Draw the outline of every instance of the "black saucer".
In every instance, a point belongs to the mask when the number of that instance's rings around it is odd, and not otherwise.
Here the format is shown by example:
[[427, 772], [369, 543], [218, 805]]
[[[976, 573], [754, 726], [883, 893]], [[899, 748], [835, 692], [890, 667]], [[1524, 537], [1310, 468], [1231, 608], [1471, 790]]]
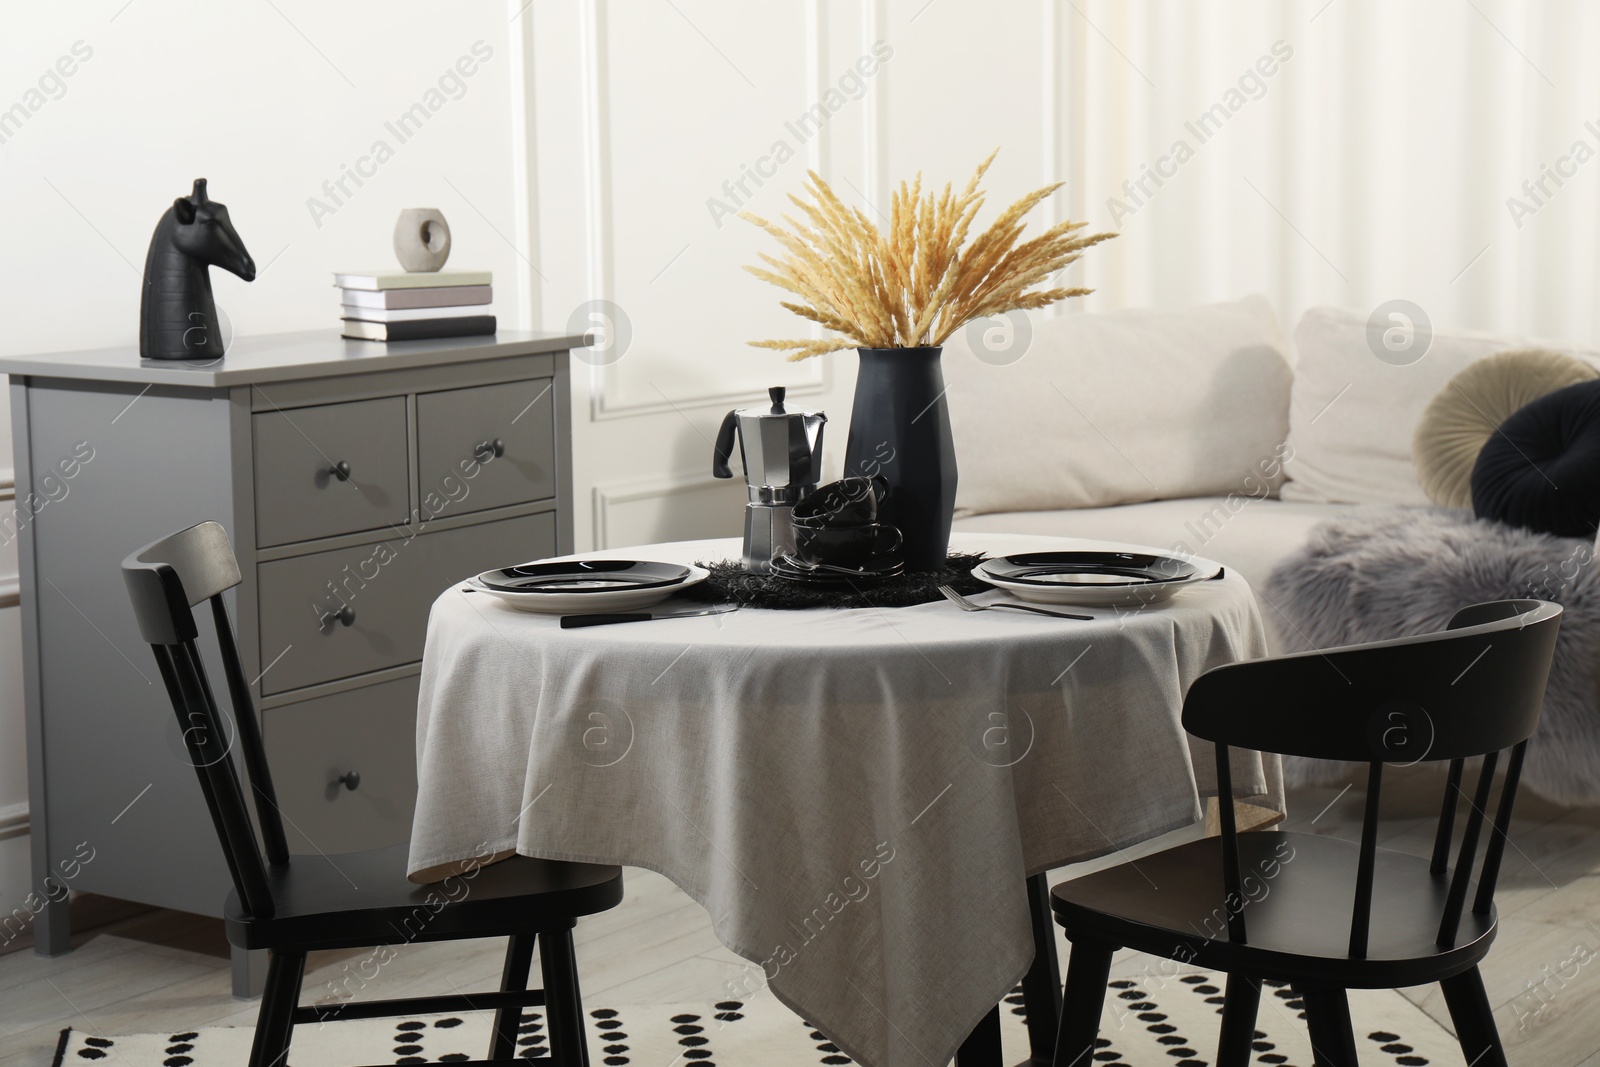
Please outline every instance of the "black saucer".
[[897, 557], [888, 557], [871, 562], [859, 568], [849, 568], [826, 566], [814, 566], [786, 553], [772, 559], [770, 573], [777, 578], [813, 587], [839, 589], [861, 588], [888, 580], [904, 573], [904, 561]]

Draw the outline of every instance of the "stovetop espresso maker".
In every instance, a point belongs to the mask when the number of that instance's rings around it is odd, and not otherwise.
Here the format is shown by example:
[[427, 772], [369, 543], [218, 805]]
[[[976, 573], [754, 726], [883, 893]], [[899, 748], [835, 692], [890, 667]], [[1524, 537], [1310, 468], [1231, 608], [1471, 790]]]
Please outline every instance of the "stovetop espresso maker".
[[715, 441], [712, 472], [718, 478], [732, 478], [729, 462], [737, 433], [747, 484], [743, 553], [746, 569], [754, 573], [768, 573], [773, 557], [794, 550], [792, 507], [817, 487], [821, 474], [822, 440], [827, 417], [823, 412], [789, 411], [784, 405], [785, 387], [769, 388], [771, 406], [737, 409], [726, 414]]

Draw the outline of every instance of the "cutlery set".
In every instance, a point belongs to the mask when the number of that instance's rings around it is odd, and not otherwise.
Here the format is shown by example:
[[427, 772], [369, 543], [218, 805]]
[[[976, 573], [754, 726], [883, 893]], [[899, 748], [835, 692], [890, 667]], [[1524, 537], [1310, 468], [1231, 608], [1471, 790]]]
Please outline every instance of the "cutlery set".
[[962, 610], [968, 612], [976, 612], [1007, 609], [1059, 618], [1086, 621], [1092, 621], [1093, 616], [1056, 611], [1030, 605], [1007, 602], [988, 604], [979, 604], [968, 599], [948, 585], [941, 585], [938, 590], [949, 600]]

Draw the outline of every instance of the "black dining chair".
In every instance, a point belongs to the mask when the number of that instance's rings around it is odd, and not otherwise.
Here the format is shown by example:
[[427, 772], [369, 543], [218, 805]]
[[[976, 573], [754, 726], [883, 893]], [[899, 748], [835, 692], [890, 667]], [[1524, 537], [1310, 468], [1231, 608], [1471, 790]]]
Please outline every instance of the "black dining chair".
[[[226, 937], [234, 947], [268, 951], [267, 973], [249, 1067], [285, 1067], [294, 1026], [301, 1023], [480, 1010], [496, 1011], [487, 1060], [456, 1063], [502, 1063], [515, 1057], [523, 1007], [545, 1005], [552, 1062], [567, 1067], [588, 1067], [584, 1022], [572, 937], [575, 919], [617, 906], [624, 894], [620, 867], [548, 861], [516, 856], [457, 877], [446, 889], [407, 881], [407, 846], [291, 861], [257, 719], [222, 595], [242, 579], [224, 527], [208, 521], [152, 543], [124, 560], [122, 567], [142, 637], [151, 645], [217, 832], [234, 886], [224, 908]], [[500, 989], [492, 992], [298, 1006], [308, 951], [379, 947], [494, 936], [509, 936]], [[198, 648], [194, 606], [209, 600], [234, 720], [234, 734], [248, 777], [261, 836], [258, 842], [218, 708]], [[527, 987], [537, 938], [544, 989]]]
[[[1498, 930], [1493, 898], [1528, 739], [1536, 726], [1563, 609], [1536, 600], [1509, 600], [1466, 607], [1439, 633], [1226, 665], [1202, 674], [1186, 693], [1182, 721], [1189, 733], [1215, 743], [1222, 833], [1054, 886], [1051, 907], [1072, 946], [1055, 1057], [1055, 1067], [1086, 1067], [1092, 1063], [1113, 952], [1125, 947], [1228, 974], [1217, 1058], [1218, 1067], [1244, 1067], [1250, 1060], [1262, 980], [1286, 982], [1301, 998], [1317, 1067], [1355, 1067], [1358, 1055], [1345, 990], [1440, 983], [1467, 1062], [1477, 1067], [1504, 1067], [1506, 1061], [1478, 968]], [[1232, 796], [1229, 747], [1367, 764], [1367, 790], [1360, 842], [1288, 831], [1236, 832]], [[1431, 860], [1376, 847], [1384, 766], [1448, 760], [1448, 777]], [[1483, 756], [1453, 868], [1450, 854], [1466, 759]], [[1511, 750], [1478, 879], [1473, 876], [1500, 753]]]

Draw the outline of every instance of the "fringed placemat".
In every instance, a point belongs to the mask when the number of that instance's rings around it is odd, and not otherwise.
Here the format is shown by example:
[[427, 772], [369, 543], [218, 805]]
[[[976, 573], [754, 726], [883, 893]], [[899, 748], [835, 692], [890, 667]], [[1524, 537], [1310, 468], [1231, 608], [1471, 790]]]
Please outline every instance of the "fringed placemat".
[[776, 577], [747, 573], [741, 562], [732, 560], [696, 563], [710, 571], [709, 579], [681, 593], [685, 598], [715, 603], [736, 602], [742, 606], [786, 610], [818, 608], [904, 607], [941, 600], [938, 585], [948, 585], [964, 595], [975, 595], [991, 588], [969, 574], [985, 555], [952, 553], [939, 571], [908, 573], [883, 581], [836, 588], [817, 588]]

